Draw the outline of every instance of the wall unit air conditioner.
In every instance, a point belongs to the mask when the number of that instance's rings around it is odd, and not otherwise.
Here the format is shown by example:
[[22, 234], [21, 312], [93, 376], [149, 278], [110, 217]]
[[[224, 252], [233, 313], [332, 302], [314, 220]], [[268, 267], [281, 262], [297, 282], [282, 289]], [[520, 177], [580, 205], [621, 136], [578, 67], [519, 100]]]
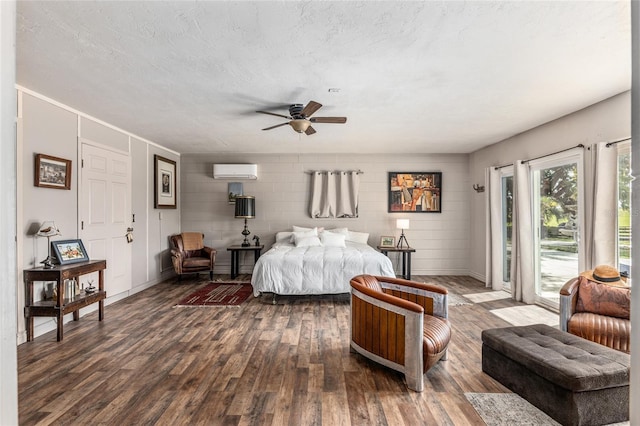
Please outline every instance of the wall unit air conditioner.
[[257, 164], [213, 164], [213, 175], [214, 179], [257, 179]]

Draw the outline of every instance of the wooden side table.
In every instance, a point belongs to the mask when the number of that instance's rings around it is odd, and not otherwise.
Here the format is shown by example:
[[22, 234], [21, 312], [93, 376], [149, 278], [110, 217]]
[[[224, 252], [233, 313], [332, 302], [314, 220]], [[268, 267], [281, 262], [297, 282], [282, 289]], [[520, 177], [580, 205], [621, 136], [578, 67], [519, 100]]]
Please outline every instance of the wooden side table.
[[[27, 341], [33, 340], [34, 330], [34, 316], [57, 317], [57, 341], [61, 341], [63, 337], [63, 318], [65, 314], [72, 313], [74, 321], [79, 321], [79, 310], [84, 307], [97, 302], [99, 303], [99, 321], [103, 321], [104, 311], [104, 300], [106, 296], [104, 289], [104, 269], [106, 269], [106, 260], [90, 260], [90, 261], [66, 265], [58, 265], [53, 268], [47, 269], [41, 267], [23, 270], [23, 274], [26, 290], [26, 296], [24, 314], [27, 321]], [[77, 279], [81, 276], [93, 272], [99, 272], [99, 283], [97, 291], [90, 293], [83, 292], [73, 297], [67, 297], [64, 293], [65, 289], [64, 280]], [[57, 299], [34, 302], [33, 283], [36, 281], [52, 281], [56, 282]]]
[[227, 248], [228, 251], [231, 251], [231, 279], [236, 278], [239, 273], [239, 252], [247, 252], [254, 251], [254, 263], [257, 261], [261, 254], [261, 252], [265, 245], [251, 246], [245, 246], [235, 245]]
[[402, 254], [402, 278], [409, 280], [411, 279], [411, 254], [417, 251], [413, 248], [407, 247], [403, 248], [393, 247], [377, 246], [377, 249], [384, 254], [388, 256], [388, 252], [397, 252]]

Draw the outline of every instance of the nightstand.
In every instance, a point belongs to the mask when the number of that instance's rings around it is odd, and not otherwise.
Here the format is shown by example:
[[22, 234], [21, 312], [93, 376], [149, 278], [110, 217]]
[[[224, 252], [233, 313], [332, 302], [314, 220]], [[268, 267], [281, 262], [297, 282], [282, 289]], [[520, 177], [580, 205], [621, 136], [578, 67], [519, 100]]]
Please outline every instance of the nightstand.
[[411, 254], [417, 251], [413, 248], [407, 247], [401, 248], [395, 247], [377, 246], [377, 249], [384, 254], [388, 256], [388, 252], [396, 252], [402, 254], [402, 278], [409, 280], [411, 279]]

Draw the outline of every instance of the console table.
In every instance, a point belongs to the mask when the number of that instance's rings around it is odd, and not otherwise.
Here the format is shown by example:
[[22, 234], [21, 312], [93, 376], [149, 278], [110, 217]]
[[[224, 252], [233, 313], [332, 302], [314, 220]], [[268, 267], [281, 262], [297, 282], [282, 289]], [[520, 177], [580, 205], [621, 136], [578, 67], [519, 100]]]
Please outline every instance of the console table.
[[383, 254], [388, 256], [388, 252], [398, 252], [402, 254], [402, 278], [409, 280], [411, 279], [411, 254], [417, 251], [413, 248], [407, 247], [402, 248], [396, 247], [377, 246], [377, 249], [383, 253]]
[[257, 261], [261, 254], [261, 252], [265, 245], [249, 246], [243, 246], [235, 245], [227, 248], [228, 251], [231, 251], [231, 279], [234, 279], [239, 273], [239, 253], [243, 252], [254, 251], [254, 263]]
[[[79, 321], [79, 309], [94, 303], [99, 302], [99, 320], [103, 321], [104, 307], [104, 301], [106, 294], [104, 287], [104, 269], [106, 269], [106, 260], [92, 260], [84, 262], [64, 265], [57, 265], [49, 270], [42, 267], [23, 270], [23, 275], [26, 288], [26, 295], [24, 313], [27, 324], [27, 341], [33, 340], [34, 330], [34, 316], [49, 317], [57, 317], [57, 341], [61, 341], [63, 337], [63, 318], [65, 314], [72, 313], [74, 321]], [[70, 298], [65, 296], [64, 280], [77, 279], [82, 275], [94, 272], [99, 272], [98, 289], [92, 293], [81, 292], [75, 296]], [[33, 283], [36, 281], [54, 281], [56, 286], [57, 294], [56, 300], [45, 300], [34, 302]]]

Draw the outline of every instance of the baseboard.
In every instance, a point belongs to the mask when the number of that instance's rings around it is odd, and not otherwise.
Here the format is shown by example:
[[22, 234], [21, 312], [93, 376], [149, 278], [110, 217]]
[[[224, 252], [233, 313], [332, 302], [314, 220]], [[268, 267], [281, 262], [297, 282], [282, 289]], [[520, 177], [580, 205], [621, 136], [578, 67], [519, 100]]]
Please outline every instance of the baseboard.
[[472, 271], [469, 271], [468, 275], [486, 284], [487, 280], [486, 281], [486, 277], [484, 274], [480, 274]]

